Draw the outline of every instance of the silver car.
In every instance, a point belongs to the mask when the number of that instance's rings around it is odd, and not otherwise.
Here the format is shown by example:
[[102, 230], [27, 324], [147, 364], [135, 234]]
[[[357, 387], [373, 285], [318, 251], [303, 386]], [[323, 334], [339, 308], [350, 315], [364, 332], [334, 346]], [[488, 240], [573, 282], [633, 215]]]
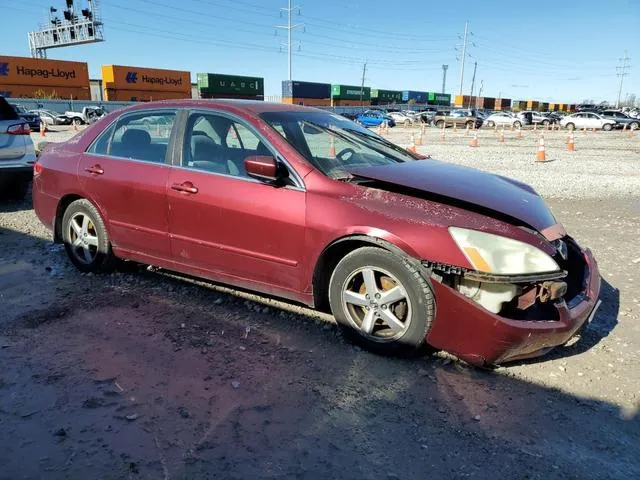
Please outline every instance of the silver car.
[[16, 199], [24, 198], [33, 174], [33, 168], [36, 158], [34, 145], [30, 135], [31, 131], [29, 125], [25, 120], [21, 119], [4, 97], [0, 96], [0, 196]]

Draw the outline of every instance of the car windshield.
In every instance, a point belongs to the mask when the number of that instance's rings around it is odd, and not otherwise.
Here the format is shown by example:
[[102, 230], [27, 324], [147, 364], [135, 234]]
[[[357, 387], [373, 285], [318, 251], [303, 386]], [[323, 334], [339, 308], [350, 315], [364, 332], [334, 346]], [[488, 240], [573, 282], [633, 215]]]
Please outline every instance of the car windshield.
[[347, 180], [353, 177], [349, 172], [350, 168], [386, 165], [415, 160], [408, 152], [352, 122], [338, 115], [326, 112], [269, 112], [259, 115], [316, 168], [326, 175], [336, 179]]

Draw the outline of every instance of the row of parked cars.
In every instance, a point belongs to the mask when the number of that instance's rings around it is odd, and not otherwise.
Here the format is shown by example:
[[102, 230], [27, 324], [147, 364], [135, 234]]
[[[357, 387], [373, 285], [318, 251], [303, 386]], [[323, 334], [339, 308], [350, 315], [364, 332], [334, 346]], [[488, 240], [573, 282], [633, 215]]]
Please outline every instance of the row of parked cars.
[[15, 104], [9, 104], [21, 119], [25, 120], [33, 131], [39, 131], [43, 123], [47, 126], [68, 125], [74, 124], [79, 126], [80, 125], [88, 124], [105, 115], [105, 110], [101, 107], [84, 107], [81, 112], [71, 111], [60, 113], [45, 109], [40, 109], [26, 110], [23, 106]]
[[531, 111], [513, 112], [458, 108], [460, 109], [441, 110], [429, 109], [421, 111], [389, 111], [381, 109], [371, 109], [350, 118], [365, 127], [376, 127], [381, 124], [385, 124], [391, 127], [398, 125], [409, 126], [422, 123], [431, 125], [439, 128], [456, 126], [463, 128], [479, 128], [484, 125], [490, 128], [501, 126], [518, 128], [527, 125], [538, 125], [543, 126], [558, 125], [569, 130], [587, 128], [601, 129], [606, 131], [624, 128], [636, 129], [640, 128], [640, 119], [618, 110], [583, 111], [567, 115], [561, 112], [545, 112]]

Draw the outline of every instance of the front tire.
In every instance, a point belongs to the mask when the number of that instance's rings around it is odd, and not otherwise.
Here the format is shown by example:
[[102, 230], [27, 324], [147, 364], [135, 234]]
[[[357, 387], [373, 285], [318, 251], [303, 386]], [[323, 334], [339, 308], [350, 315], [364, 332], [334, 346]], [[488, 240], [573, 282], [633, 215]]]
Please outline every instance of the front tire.
[[640, 123], [636, 122], [631, 122], [629, 125], [629, 129], [634, 130], [638, 129], [640, 125]]
[[62, 236], [67, 254], [76, 268], [85, 273], [98, 273], [111, 271], [116, 261], [104, 222], [96, 208], [87, 199], [81, 199], [73, 202], [66, 209], [62, 219]]
[[417, 353], [425, 344], [427, 335], [433, 319], [435, 301], [429, 284], [419, 271], [403, 257], [377, 247], [363, 247], [349, 253], [338, 263], [330, 279], [329, 292], [329, 299], [332, 312], [346, 337], [370, 351], [387, 355], [409, 355]]
[[519, 121], [515, 121], [514, 124], [513, 124], [515, 128], [520, 128], [522, 125], [523, 124]]
[[492, 128], [495, 126], [495, 122], [493, 121], [488, 121], [487, 123], [487, 127]]
[[566, 129], [571, 131], [575, 130], [575, 125], [572, 123], [567, 123], [566, 125]]
[[437, 121], [435, 125], [436, 125], [437, 128], [443, 128], [445, 124], [446, 123], [442, 120], [438, 120], [440, 121]]
[[83, 124], [83, 122], [82, 120], [78, 118], [74, 118], [72, 121], [72, 124], [76, 126], [79, 126]]
[[605, 131], [611, 131], [613, 127], [611, 124], [604, 124], [602, 128]]

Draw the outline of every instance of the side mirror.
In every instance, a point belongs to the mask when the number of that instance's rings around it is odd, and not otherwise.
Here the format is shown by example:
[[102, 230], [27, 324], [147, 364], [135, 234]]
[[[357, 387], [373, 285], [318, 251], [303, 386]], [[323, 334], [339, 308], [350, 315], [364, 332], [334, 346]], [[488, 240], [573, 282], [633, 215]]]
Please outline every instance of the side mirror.
[[245, 158], [244, 163], [245, 170], [250, 177], [273, 182], [277, 182], [284, 176], [281, 170], [279, 171], [278, 163], [274, 157], [269, 155], [253, 155]]

